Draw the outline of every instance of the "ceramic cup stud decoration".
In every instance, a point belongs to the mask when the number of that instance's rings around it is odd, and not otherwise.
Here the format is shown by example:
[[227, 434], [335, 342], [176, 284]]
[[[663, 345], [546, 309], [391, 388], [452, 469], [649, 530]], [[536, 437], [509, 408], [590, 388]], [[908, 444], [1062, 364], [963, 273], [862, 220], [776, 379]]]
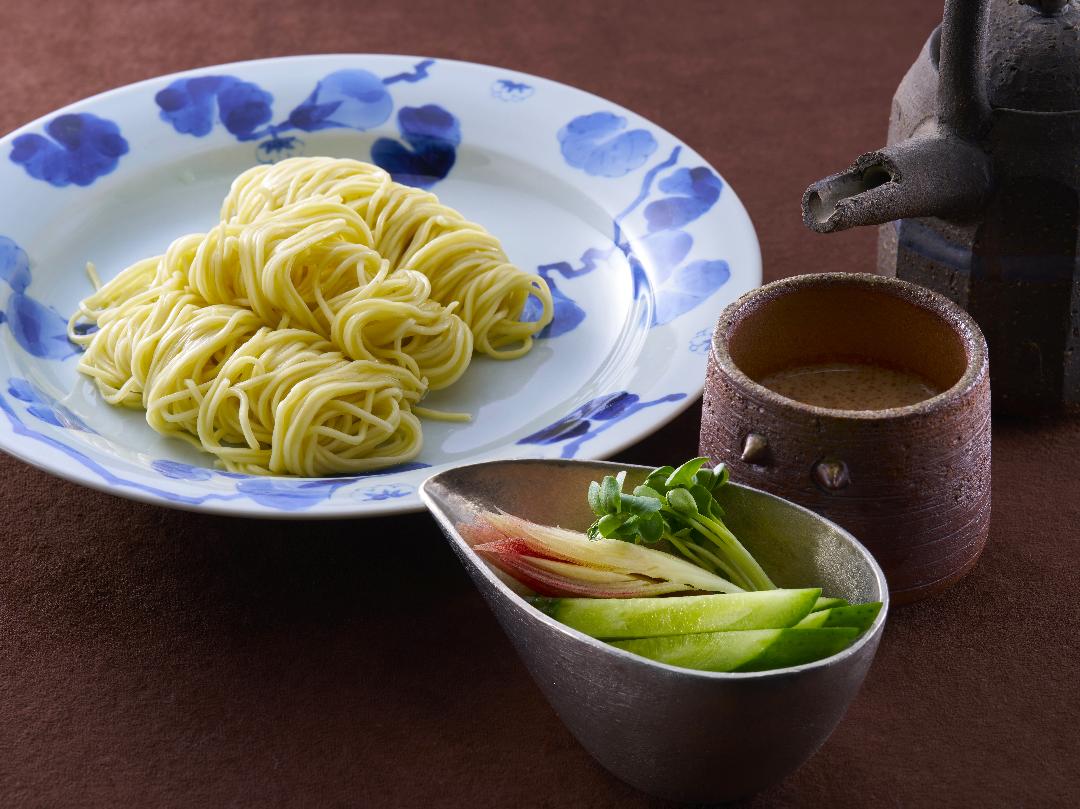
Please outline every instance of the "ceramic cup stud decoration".
[[[990, 514], [990, 391], [986, 343], [969, 314], [943, 296], [907, 282], [871, 275], [838, 273], [798, 276], [769, 284], [745, 295], [722, 312], [713, 337], [704, 396], [701, 436], [701, 454], [728, 465], [735, 480], [786, 497], [839, 523], [868, 547], [885, 570], [893, 598], [902, 603], [930, 595], [956, 581], [975, 565], [986, 540]], [[759, 382], [783, 379], [792, 369], [857, 370], [859, 383], [850, 392], [852, 409], [837, 407], [844, 399], [828, 399], [829, 408], [784, 396]], [[925, 398], [912, 396], [901, 383], [916, 379], [926, 384]], [[890, 408], [889, 395], [909, 396]]]

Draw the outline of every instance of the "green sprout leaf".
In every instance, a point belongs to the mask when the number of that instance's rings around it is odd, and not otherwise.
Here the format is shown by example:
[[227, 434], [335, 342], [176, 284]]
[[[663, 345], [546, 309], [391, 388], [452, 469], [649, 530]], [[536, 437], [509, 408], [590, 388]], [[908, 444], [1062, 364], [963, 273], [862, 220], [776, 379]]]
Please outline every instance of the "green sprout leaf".
[[623, 521], [619, 516], [610, 514], [603, 517], [595, 523], [598, 531], [603, 537], [611, 537], [621, 526]]
[[688, 489], [696, 504], [698, 513], [708, 515], [714, 502], [711, 492], [705, 487], [701, 485], [694, 485]]
[[619, 481], [613, 476], [605, 476], [600, 486], [600, 497], [601, 513], [611, 515], [619, 512], [621, 503], [621, 486]]
[[604, 514], [601, 497], [601, 488], [599, 483], [595, 481], [591, 481], [589, 485], [588, 494], [588, 501], [590, 508], [594, 514], [601, 516]]
[[637, 515], [646, 514], [659, 511], [662, 507], [662, 500], [658, 497], [654, 497], [622, 494], [621, 499], [621, 503], [623, 510]]
[[664, 529], [664, 521], [662, 517], [659, 513], [654, 513], [642, 518], [639, 525], [641, 538], [647, 543], [654, 543], [659, 541], [663, 537]]
[[715, 479], [713, 490], [728, 484], [730, 473], [725, 464], [721, 463], [715, 466], [712, 471]]
[[666, 480], [666, 485], [668, 488], [677, 487], [687, 487], [693, 484], [695, 476], [702, 467], [709, 459], [705, 457], [699, 457], [690, 460], [683, 464], [672, 472]]
[[666, 481], [670, 475], [674, 472], [674, 468], [670, 466], [664, 466], [656, 469], [650, 473], [645, 482], [645, 485], [661, 493], [666, 493], [667, 489]]
[[676, 488], [669, 491], [667, 495], [667, 501], [672, 510], [681, 515], [694, 516], [698, 515], [698, 508], [693, 496], [687, 490], [680, 488]]

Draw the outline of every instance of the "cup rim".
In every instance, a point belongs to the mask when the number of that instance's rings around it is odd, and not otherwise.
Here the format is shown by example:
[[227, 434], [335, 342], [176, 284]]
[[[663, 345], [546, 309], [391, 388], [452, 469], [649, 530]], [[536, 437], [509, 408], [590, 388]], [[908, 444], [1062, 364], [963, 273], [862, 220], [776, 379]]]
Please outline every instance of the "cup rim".
[[[720, 315], [711, 339], [710, 355], [721, 371], [741, 388], [748, 390], [759, 400], [817, 417], [876, 421], [928, 414], [964, 398], [988, 376], [988, 349], [981, 329], [968, 312], [945, 296], [928, 288], [892, 277], [866, 273], [833, 272], [804, 274], [780, 279], [751, 290], [727, 306]], [[776, 299], [808, 289], [839, 286], [864, 289], [898, 298], [938, 317], [960, 338], [967, 360], [964, 372], [952, 386], [930, 398], [905, 406], [867, 410], [829, 408], [810, 404], [786, 397], [755, 381], [739, 368], [730, 353], [727, 336], [736, 325], [758, 308]]]

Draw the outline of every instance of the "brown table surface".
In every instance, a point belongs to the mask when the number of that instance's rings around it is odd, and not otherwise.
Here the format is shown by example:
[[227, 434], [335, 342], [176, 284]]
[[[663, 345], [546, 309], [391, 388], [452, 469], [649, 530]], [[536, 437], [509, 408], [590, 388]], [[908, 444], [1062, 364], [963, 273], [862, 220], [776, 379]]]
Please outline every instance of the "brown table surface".
[[[246, 521], [164, 510], [79, 488], [4, 456], [0, 553], [0, 805], [11, 806], [646, 806], [659, 805], [608, 775], [581, 749], [553, 714], [427, 516], [331, 523]], [[717, 167], [742, 197], [759, 231], [767, 279], [807, 271], [873, 269], [873, 230], [823, 237], [803, 230], [797, 205], [804, 186], [882, 142], [892, 91], [940, 15], [940, 0], [901, 2], [498, 2], [278, 2], [5, 0], [0, 10], [0, 132], [87, 95], [163, 73], [226, 61], [308, 52], [379, 51], [425, 54], [508, 66], [570, 83], [630, 107], [679, 135]], [[1076, 423], [996, 425], [994, 436], [994, 521], [983, 561], [961, 584], [936, 599], [894, 612], [864, 688], [824, 749], [784, 782], [747, 803], [758, 807], [1052, 806], [1080, 800], [1080, 687], [1077, 683], [1080, 579], [1080, 426]], [[661, 462], [696, 451], [698, 407], [621, 456], [626, 461]]]

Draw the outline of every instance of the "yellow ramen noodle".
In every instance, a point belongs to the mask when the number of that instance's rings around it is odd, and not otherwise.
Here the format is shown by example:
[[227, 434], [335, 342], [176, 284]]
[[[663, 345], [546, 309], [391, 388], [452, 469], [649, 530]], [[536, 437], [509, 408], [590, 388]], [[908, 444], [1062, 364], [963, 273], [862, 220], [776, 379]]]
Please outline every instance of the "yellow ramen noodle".
[[529, 352], [537, 324], [520, 321], [530, 295], [543, 303], [542, 324], [549, 322], [552, 314], [549, 289], [539, 276], [524, 272], [510, 263], [498, 240], [481, 226], [465, 219], [459, 212], [440, 203], [434, 194], [394, 182], [384, 170], [361, 161], [326, 158], [293, 158], [273, 165], [255, 167], [238, 176], [221, 209], [222, 223], [258, 223], [301, 201], [313, 198], [333, 199], [356, 212], [367, 225], [373, 249], [390, 264], [391, 271], [407, 268], [421, 272], [431, 280], [431, 298], [444, 305], [459, 304], [458, 313], [473, 333], [476, 350], [493, 357], [512, 358]]
[[[536, 333], [552, 319], [552, 300], [544, 280], [510, 265], [497, 240], [428, 193], [395, 183], [378, 167], [352, 160], [299, 158], [250, 170], [238, 177], [223, 205], [220, 222], [207, 233], [180, 237], [162, 255], [137, 262], [83, 301], [69, 328], [70, 339], [86, 347], [79, 366], [111, 405], [145, 408], [148, 422], [157, 432], [186, 440], [215, 455], [226, 469], [251, 473], [316, 475], [363, 472], [411, 460], [421, 451], [421, 428], [413, 409], [437, 416], [417, 405], [429, 389], [445, 388], [462, 376], [476, 350], [502, 360], [526, 354]], [[537, 298], [543, 312], [535, 322], [521, 321], [528, 297]]]

